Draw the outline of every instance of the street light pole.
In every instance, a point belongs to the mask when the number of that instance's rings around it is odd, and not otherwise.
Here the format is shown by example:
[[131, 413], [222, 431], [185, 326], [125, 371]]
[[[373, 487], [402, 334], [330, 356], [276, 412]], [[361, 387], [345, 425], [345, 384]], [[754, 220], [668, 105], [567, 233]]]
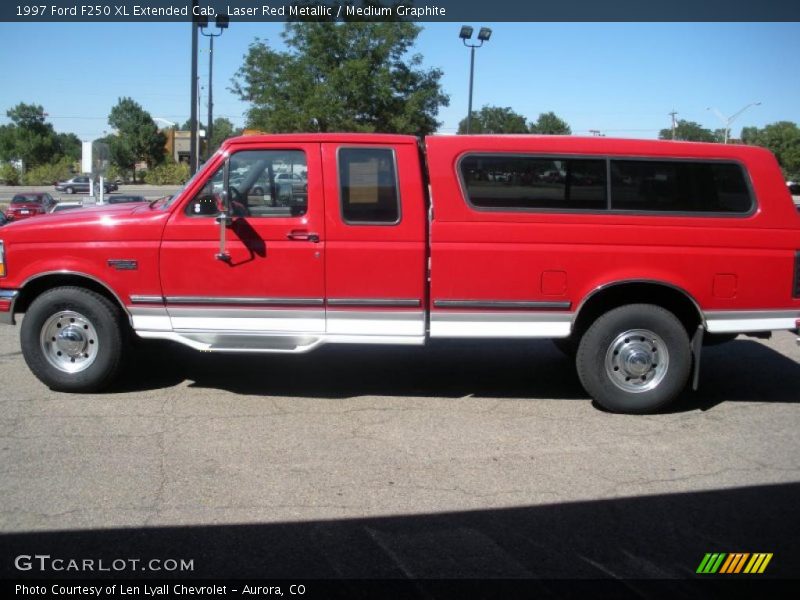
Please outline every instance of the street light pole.
[[[190, 146], [189, 163], [190, 175], [194, 175], [198, 167], [196, 146], [197, 142], [197, 103], [198, 51], [198, 25], [194, 17], [191, 22], [192, 33], [191, 52], [191, 96], [190, 127]], [[198, 5], [197, 0], [193, 0], [192, 4], [194, 9], [193, 14], [197, 12], [196, 9]]]
[[473, 86], [474, 66], [475, 50], [475, 46], [470, 46], [470, 52], [471, 56], [470, 61], [469, 92], [468, 101], [467, 130], [468, 135], [471, 131], [472, 102], [473, 94]]
[[213, 52], [214, 36], [209, 36], [209, 62], [208, 85], [208, 110], [206, 134], [206, 159], [208, 159], [210, 155], [210, 142], [213, 129], [213, 56]]
[[214, 37], [220, 37], [229, 24], [229, 16], [226, 14], [218, 14], [215, 19], [215, 26], [219, 29], [219, 33], [210, 33], [205, 31], [205, 24], [201, 28], [201, 34], [209, 38], [209, 60], [208, 93], [208, 109], [206, 137], [207, 159], [210, 155], [211, 147], [211, 138], [213, 131], [213, 47]]
[[490, 39], [492, 32], [491, 28], [481, 27], [478, 36], [479, 44], [468, 44], [467, 40], [471, 39], [474, 29], [469, 26], [462, 26], [459, 36], [465, 46], [470, 48], [471, 55], [470, 60], [469, 92], [468, 99], [468, 112], [466, 124], [466, 132], [468, 135], [471, 131], [472, 104], [473, 88], [475, 49], [481, 47], [485, 41]]
[[729, 139], [730, 127], [733, 121], [746, 110], [751, 107], [761, 105], [761, 101], [748, 104], [730, 117], [726, 117], [717, 109], [713, 107], [708, 107], [707, 110], [710, 110], [716, 114], [723, 122], [725, 126], [724, 131], [724, 143], [727, 144]]

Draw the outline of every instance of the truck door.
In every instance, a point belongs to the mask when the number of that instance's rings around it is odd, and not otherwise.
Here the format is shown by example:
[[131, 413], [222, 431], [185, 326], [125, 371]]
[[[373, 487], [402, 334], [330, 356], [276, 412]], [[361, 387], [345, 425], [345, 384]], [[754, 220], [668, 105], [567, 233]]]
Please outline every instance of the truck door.
[[[184, 199], [166, 225], [161, 252], [161, 277], [167, 309], [173, 329], [180, 331], [284, 333], [323, 333], [325, 326], [324, 303], [324, 207], [319, 145], [302, 143], [280, 144], [260, 144], [256, 146], [235, 148], [193, 196]], [[216, 219], [223, 192], [228, 194], [233, 215], [232, 224], [226, 230], [227, 260], [220, 260], [220, 229]]]
[[325, 171], [326, 219], [326, 268], [327, 334], [330, 341], [423, 344], [425, 334], [426, 214], [418, 148], [413, 142], [402, 144], [357, 144], [323, 143], [322, 153]]

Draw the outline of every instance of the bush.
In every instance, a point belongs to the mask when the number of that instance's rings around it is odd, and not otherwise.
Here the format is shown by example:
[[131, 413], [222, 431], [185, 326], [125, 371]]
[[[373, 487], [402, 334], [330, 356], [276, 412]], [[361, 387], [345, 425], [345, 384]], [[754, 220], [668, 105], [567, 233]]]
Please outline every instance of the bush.
[[20, 181], [20, 173], [12, 164], [4, 163], [0, 167], [0, 181], [4, 185], [12, 185], [10, 186], [18, 185]]
[[118, 180], [125, 181], [126, 177], [125, 176], [126, 173], [116, 165], [110, 165], [106, 171], [104, 176], [106, 180], [114, 182]]
[[25, 173], [22, 179], [25, 185], [51, 185], [55, 182], [67, 179], [72, 175], [72, 169], [73, 163], [67, 158], [63, 158], [57, 162], [50, 164], [45, 164], [32, 168]]
[[189, 179], [189, 169], [187, 163], [177, 163], [173, 162], [163, 164], [148, 170], [144, 176], [144, 180], [147, 184], [158, 185], [174, 185], [181, 184]]

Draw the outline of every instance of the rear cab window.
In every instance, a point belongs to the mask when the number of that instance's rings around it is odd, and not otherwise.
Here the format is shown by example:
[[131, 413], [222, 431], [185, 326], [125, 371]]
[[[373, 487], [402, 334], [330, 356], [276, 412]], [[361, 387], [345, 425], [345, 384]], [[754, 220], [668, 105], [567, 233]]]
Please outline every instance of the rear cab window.
[[401, 219], [400, 195], [398, 186], [395, 154], [392, 148], [340, 147], [338, 151], [339, 192], [342, 219], [348, 225], [394, 225], [399, 223]]
[[467, 154], [458, 162], [458, 169], [466, 201], [474, 209], [481, 211], [601, 212], [685, 215], [730, 216], [748, 216], [756, 210], [754, 196], [743, 166], [736, 162], [721, 160], [704, 160], [594, 157], [559, 157], [516, 155]]

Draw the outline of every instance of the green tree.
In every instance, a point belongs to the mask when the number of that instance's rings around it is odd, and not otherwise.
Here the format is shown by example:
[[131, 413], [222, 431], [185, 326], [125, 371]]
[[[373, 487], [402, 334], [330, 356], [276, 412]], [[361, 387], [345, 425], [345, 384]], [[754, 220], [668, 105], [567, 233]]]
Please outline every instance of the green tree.
[[212, 136], [210, 140], [210, 146], [209, 153], [212, 153], [216, 151], [226, 139], [241, 134], [241, 130], [235, 128], [233, 123], [228, 118], [216, 118], [213, 122]]
[[51, 124], [45, 121], [46, 115], [42, 106], [30, 104], [21, 103], [5, 112], [12, 124], [4, 126], [0, 132], [0, 160], [22, 159], [25, 169], [35, 167], [58, 159], [61, 154], [57, 136]]
[[540, 114], [536, 122], [532, 122], [529, 127], [530, 133], [538, 134], [561, 135], [571, 135], [571, 129], [567, 123], [556, 115], [553, 111]]
[[131, 98], [125, 97], [119, 99], [118, 103], [112, 108], [108, 118], [109, 125], [117, 130], [117, 135], [110, 137], [109, 143], [111, 158], [111, 162], [121, 169], [135, 169], [135, 163], [145, 161], [149, 168], [162, 164], [165, 158], [164, 149], [166, 138], [154, 122], [150, 114]]
[[[528, 128], [525, 117], [515, 112], [509, 107], [502, 107], [486, 105], [479, 111], [473, 111], [471, 120], [470, 133], [480, 134], [481, 133], [503, 134], [528, 133]], [[467, 121], [465, 117], [459, 124], [458, 133], [461, 134], [466, 133]]]
[[781, 121], [767, 125], [761, 129], [754, 127], [747, 127], [743, 128], [741, 136], [743, 142], [748, 144], [761, 146], [770, 150], [776, 157], [784, 172], [787, 179], [800, 179], [800, 129], [796, 123], [787, 121]]
[[80, 138], [76, 135], [72, 133], [59, 133], [57, 136], [57, 141], [59, 149], [59, 153], [73, 162], [81, 160], [82, 152], [82, 146]]
[[0, 166], [0, 182], [4, 185], [18, 185], [20, 181], [20, 173], [11, 163], [2, 163]]
[[439, 125], [436, 116], [440, 107], [448, 105], [449, 97], [443, 93], [440, 83], [442, 72], [438, 69], [423, 70], [421, 54], [408, 55], [422, 28], [410, 22], [288, 22], [282, 35], [288, 51], [275, 51], [259, 39], [250, 45], [243, 64], [232, 81], [232, 91], [250, 104], [247, 116], [247, 127], [273, 132], [315, 132], [347, 131], [403, 133], [423, 135], [433, 132]]
[[[713, 142], [722, 141], [716, 138], [719, 132], [712, 132], [711, 130], [704, 128], [698, 123], [681, 119], [677, 121], [675, 129], [675, 140], [688, 141]], [[671, 127], [659, 131], [659, 139], [669, 140], [673, 139]], [[724, 130], [722, 134], [724, 137]]]

